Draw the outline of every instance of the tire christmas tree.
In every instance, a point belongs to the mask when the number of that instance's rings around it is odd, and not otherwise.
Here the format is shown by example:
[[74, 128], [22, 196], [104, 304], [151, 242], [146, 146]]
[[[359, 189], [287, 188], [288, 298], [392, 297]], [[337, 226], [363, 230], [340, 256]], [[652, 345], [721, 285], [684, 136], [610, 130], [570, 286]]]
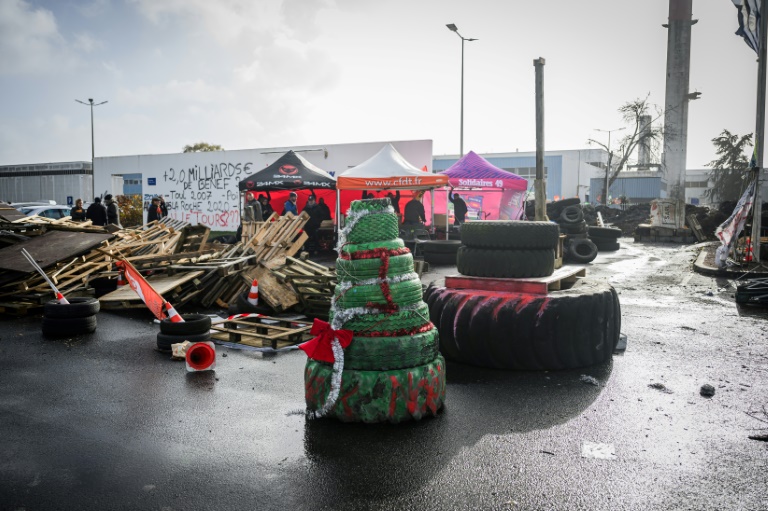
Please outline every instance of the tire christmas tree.
[[335, 289], [329, 316], [330, 325], [316, 320], [311, 332], [318, 337], [301, 346], [309, 356], [305, 370], [305, 396], [309, 412], [316, 417], [335, 417], [344, 422], [398, 422], [421, 419], [424, 415], [436, 415], [442, 406], [445, 395], [445, 362], [440, 354], [437, 329], [429, 320], [429, 309], [423, 301], [420, 278], [413, 270], [413, 257], [398, 236], [398, 222], [388, 198], [352, 202], [345, 226], [340, 232], [337, 265], [338, 284]]

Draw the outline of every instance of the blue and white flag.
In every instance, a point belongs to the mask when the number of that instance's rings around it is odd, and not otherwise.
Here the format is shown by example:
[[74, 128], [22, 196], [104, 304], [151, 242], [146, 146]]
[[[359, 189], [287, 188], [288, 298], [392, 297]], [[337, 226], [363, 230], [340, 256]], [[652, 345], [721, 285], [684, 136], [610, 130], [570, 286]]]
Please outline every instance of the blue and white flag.
[[761, 18], [761, 0], [732, 0], [738, 11], [738, 16], [739, 28], [736, 32], [736, 35], [743, 37], [748, 46], [753, 49], [756, 53], [759, 53], [759, 25]]

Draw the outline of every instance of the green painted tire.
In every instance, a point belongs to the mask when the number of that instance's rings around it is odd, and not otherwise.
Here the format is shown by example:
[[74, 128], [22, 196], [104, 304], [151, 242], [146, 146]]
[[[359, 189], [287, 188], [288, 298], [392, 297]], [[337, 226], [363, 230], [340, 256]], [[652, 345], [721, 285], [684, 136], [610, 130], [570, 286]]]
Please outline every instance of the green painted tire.
[[[380, 423], [384, 422], [397, 423], [412, 420], [419, 420], [423, 417], [437, 414], [443, 404], [445, 396], [445, 362], [442, 356], [438, 356], [430, 363], [415, 367], [385, 371], [377, 371], [343, 370], [339, 398], [327, 416], [336, 418], [344, 422]], [[308, 359], [305, 368], [305, 398], [308, 410], [313, 411], [321, 409], [330, 391], [333, 371], [331, 364]]]
[[[352, 287], [340, 294], [338, 290], [338, 285], [334, 294], [337, 306], [343, 308], [362, 307], [371, 302], [379, 304], [385, 304], [387, 303], [380, 285], [360, 285]], [[404, 281], [390, 285], [390, 292], [392, 296], [392, 300], [399, 305], [403, 306], [417, 303], [422, 300], [422, 288], [421, 281], [417, 278]]]
[[[363, 315], [352, 318], [342, 325], [343, 329], [351, 330], [355, 332], [382, 331], [396, 331], [402, 329], [407, 329], [417, 328], [422, 326], [429, 322], [429, 307], [423, 302], [419, 307], [414, 310], [401, 311], [391, 314], [386, 313], [370, 314]], [[329, 316], [329, 322], [333, 322], [334, 316], [332, 310]]]
[[354, 337], [352, 343], [345, 349], [345, 369], [356, 370], [392, 370], [418, 366], [426, 364], [435, 359], [439, 355], [438, 330], [434, 328], [429, 331], [411, 336], [391, 337]]
[[390, 240], [397, 238], [399, 234], [399, 227], [397, 218], [394, 214], [382, 213], [380, 214], [371, 214], [361, 217], [358, 221], [346, 236], [346, 240], [351, 243], [368, 243], [377, 241]]
[[[338, 258], [336, 262], [336, 271], [339, 282], [355, 282], [378, 277], [382, 261], [380, 258], [370, 259], [347, 260]], [[386, 276], [391, 277], [407, 273], [413, 272], [413, 258], [411, 254], [407, 254], [400, 256], [390, 257]]]
[[370, 243], [346, 243], [340, 247], [340, 253], [349, 254], [354, 254], [355, 252], [372, 250], [379, 248], [384, 248], [390, 250], [397, 249], [405, 247], [405, 244], [403, 240], [395, 237], [396, 238], [390, 240]]

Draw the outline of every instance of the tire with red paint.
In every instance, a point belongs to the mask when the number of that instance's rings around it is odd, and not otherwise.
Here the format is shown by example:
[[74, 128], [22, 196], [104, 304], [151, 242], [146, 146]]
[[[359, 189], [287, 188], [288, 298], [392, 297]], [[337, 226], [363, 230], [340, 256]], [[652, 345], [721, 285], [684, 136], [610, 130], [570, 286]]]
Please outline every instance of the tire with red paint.
[[[397, 423], [412, 420], [417, 420], [430, 415], [437, 415], [443, 404], [445, 396], [445, 361], [439, 354], [434, 360], [421, 366], [385, 371], [365, 371], [346, 369], [342, 371], [341, 386], [339, 397], [327, 416], [334, 417], [343, 422], [356, 422], [373, 423], [386, 422]], [[333, 365], [308, 358], [305, 370], [305, 397], [308, 410], [313, 411], [321, 409], [330, 391], [333, 372]]]
[[588, 366], [608, 361], [618, 341], [621, 326], [620, 307], [617, 292], [607, 283], [581, 281], [568, 290], [554, 291], [546, 295], [435, 288], [431, 294], [430, 317], [439, 330], [440, 351], [448, 359], [473, 365], [503, 369], [526, 370], [558, 370]]

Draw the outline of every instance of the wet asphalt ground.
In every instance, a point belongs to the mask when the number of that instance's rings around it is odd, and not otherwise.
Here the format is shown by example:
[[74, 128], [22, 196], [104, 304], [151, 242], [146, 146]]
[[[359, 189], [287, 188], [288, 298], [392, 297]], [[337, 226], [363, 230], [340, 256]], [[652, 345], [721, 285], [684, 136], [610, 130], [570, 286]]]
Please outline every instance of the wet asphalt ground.
[[[216, 372], [187, 374], [184, 364], [153, 350], [158, 328], [147, 311], [100, 312], [98, 330], [92, 335], [66, 340], [46, 340], [40, 334], [40, 317], [0, 318], [0, 510], [152, 509], [163, 510], [285, 509], [374, 510], [404, 509], [593, 510], [768, 510], [768, 443], [748, 439], [749, 435], [768, 433], [762, 408], [768, 405], [767, 310], [737, 308], [728, 281], [692, 273], [696, 249], [674, 245], [640, 245], [623, 238], [620, 252], [601, 254], [589, 268], [587, 277], [611, 282], [619, 290], [628, 349], [605, 365], [564, 372], [503, 372], [449, 363], [446, 407], [438, 417], [404, 425], [345, 425], [332, 420], [307, 421], [303, 414], [303, 351], [266, 355], [219, 347]], [[584, 442], [613, 445], [614, 459], [583, 458]], [[438, 280], [456, 269], [442, 267], [423, 275], [423, 282]], [[717, 389], [712, 399], [699, 396], [699, 388], [707, 382]], [[581, 381], [582, 374], [597, 379], [599, 387]]]

